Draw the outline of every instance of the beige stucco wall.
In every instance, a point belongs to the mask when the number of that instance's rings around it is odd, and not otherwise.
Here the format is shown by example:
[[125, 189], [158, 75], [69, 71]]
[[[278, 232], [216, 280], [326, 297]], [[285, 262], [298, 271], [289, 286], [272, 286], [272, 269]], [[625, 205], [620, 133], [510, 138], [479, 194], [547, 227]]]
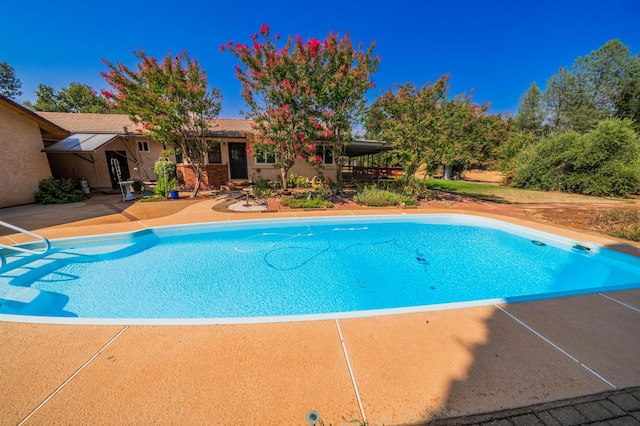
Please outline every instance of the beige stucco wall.
[[[248, 179], [255, 182], [259, 177], [276, 182], [281, 174], [280, 168], [272, 164], [256, 163], [256, 158], [247, 153]], [[317, 170], [304, 160], [298, 160], [290, 172], [300, 176], [304, 176], [310, 179], [317, 175]], [[246, 139], [222, 139], [221, 153], [222, 155], [222, 163], [228, 166], [229, 160], [228, 142], [235, 142], [246, 143]], [[337, 166], [333, 164], [324, 165], [324, 175], [332, 180], [336, 180], [337, 176]]]
[[[118, 138], [92, 153], [73, 154], [69, 153], [48, 154], [53, 175], [60, 178], [86, 179], [91, 188], [112, 188], [109, 171], [110, 166], [107, 162], [106, 151], [124, 151], [127, 157], [130, 176], [123, 176], [123, 179], [130, 178], [137, 178], [144, 181], [157, 179], [153, 170], [155, 162], [160, 156], [163, 149], [162, 145], [148, 138], [135, 136], [130, 136], [126, 139]], [[138, 141], [147, 141], [149, 152], [138, 151]]]
[[51, 177], [51, 172], [46, 154], [40, 152], [44, 147], [39, 126], [32, 120], [0, 105], [0, 207], [5, 207], [30, 203], [34, 203], [34, 193], [38, 188], [38, 181]]

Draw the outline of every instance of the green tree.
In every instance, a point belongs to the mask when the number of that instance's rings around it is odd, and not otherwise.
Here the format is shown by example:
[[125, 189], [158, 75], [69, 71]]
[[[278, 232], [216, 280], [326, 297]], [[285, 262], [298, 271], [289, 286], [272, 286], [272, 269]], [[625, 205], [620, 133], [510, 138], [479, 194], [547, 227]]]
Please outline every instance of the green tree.
[[369, 135], [378, 137], [392, 144], [397, 154], [397, 158], [408, 179], [412, 179], [419, 167], [425, 166], [428, 173], [432, 173], [439, 164], [440, 160], [435, 154], [437, 139], [440, 135], [439, 131], [443, 117], [440, 113], [440, 107], [446, 98], [448, 91], [448, 76], [442, 76], [433, 84], [426, 84], [419, 88], [410, 82], [405, 84], [396, 86], [396, 90], [387, 89], [376, 99], [370, 107], [366, 118], [366, 126]]
[[211, 120], [218, 116], [221, 106], [221, 96], [218, 88], [208, 88], [208, 82], [205, 70], [201, 68], [197, 59], [191, 59], [187, 52], [183, 51], [174, 57], [170, 52], [161, 62], [141, 51], [133, 52], [139, 62], [134, 70], [121, 63], [114, 64], [102, 59], [110, 71], [100, 73], [115, 92], [103, 91], [103, 96], [118, 108], [127, 113], [134, 122], [140, 122], [148, 135], [157, 141], [177, 148], [182, 154], [191, 166], [196, 177], [196, 184], [191, 195], [193, 199], [198, 193], [204, 169], [205, 155], [219, 142], [209, 139]]
[[18, 96], [22, 95], [22, 93], [19, 89], [21, 88], [21, 82], [17, 77], [16, 79], [14, 68], [10, 65], [3, 61], [0, 64], [0, 94], [8, 98], [13, 99]]
[[480, 105], [472, 102], [471, 96], [459, 95], [443, 102], [439, 110], [442, 117], [437, 142], [433, 150], [433, 156], [444, 169], [444, 179], [450, 179], [459, 175], [471, 165], [476, 164], [485, 165], [491, 163], [495, 148], [506, 140], [508, 124], [500, 115], [487, 114], [490, 105]]
[[544, 106], [542, 96], [543, 94], [535, 82], [532, 82], [528, 90], [521, 95], [517, 114], [513, 119], [513, 124], [516, 131], [524, 131], [533, 133], [537, 136], [541, 136], [544, 132]]
[[25, 100], [24, 105], [29, 108], [38, 111], [62, 112], [71, 113], [106, 113], [113, 112], [108, 108], [106, 99], [100, 95], [88, 85], [76, 82], [71, 82], [68, 87], [63, 87], [58, 93], [50, 86], [39, 84], [36, 93], [36, 100], [34, 104]]
[[28, 108], [37, 111], [58, 112], [58, 102], [56, 96], [55, 90], [51, 87], [43, 84], [39, 84], [36, 92], [36, 100], [33, 104], [29, 101], [25, 101], [23, 104]]
[[407, 177], [412, 178], [419, 168], [424, 167], [429, 174], [433, 174], [439, 166], [444, 166], [445, 178], [449, 178], [475, 163], [487, 163], [496, 147], [506, 139], [507, 123], [502, 117], [487, 114], [488, 105], [481, 106], [472, 102], [471, 96], [461, 95], [448, 99], [449, 87], [448, 76], [442, 76], [433, 84], [419, 88], [411, 83], [397, 86], [396, 90], [387, 90], [375, 100], [369, 109], [367, 117], [367, 127], [368, 135], [381, 138], [393, 144], [396, 155]]
[[[556, 134], [572, 130], [582, 133], [592, 130], [599, 121], [609, 118], [628, 118], [639, 124], [640, 86], [640, 56], [631, 56], [629, 48], [616, 39], [608, 42], [584, 57], [577, 58], [571, 68], [564, 66], [546, 81], [546, 91], [542, 94], [543, 114], [542, 123], [548, 127], [550, 131]], [[533, 85], [522, 95], [518, 114], [513, 121], [516, 131], [533, 129], [534, 133], [539, 134], [538, 103], [538, 94]]]

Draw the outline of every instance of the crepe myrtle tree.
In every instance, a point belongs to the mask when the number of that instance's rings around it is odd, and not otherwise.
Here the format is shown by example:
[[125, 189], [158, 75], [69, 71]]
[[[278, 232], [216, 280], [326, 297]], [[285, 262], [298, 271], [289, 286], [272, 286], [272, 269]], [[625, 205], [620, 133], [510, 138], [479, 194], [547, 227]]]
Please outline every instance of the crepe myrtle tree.
[[191, 58], [185, 50], [175, 56], [169, 52], [165, 58], [160, 61], [141, 50], [132, 52], [139, 61], [134, 70], [119, 62], [113, 63], [103, 59], [109, 71], [100, 73], [115, 91], [102, 91], [103, 96], [109, 100], [110, 104], [127, 113], [134, 122], [142, 124], [143, 132], [159, 142], [177, 149], [189, 163], [196, 177], [196, 183], [190, 198], [195, 198], [199, 190], [204, 170], [204, 159], [206, 155], [218, 141], [207, 137], [210, 133], [213, 119], [218, 116], [221, 108], [221, 97], [219, 89], [214, 87], [209, 89], [205, 70], [201, 68], [196, 58]]
[[242, 85], [242, 95], [248, 107], [245, 115], [252, 120], [253, 131], [247, 134], [249, 144], [247, 149], [251, 154], [263, 157], [274, 156], [276, 165], [281, 169], [283, 188], [287, 190], [287, 175], [297, 159], [309, 157], [310, 137], [321, 127], [313, 107], [313, 96], [305, 69], [312, 66], [317, 57], [317, 48], [312, 47], [304, 53], [305, 46], [294, 42], [290, 36], [282, 48], [277, 46], [280, 36], [276, 35], [272, 41], [269, 25], [261, 25], [260, 34], [251, 35], [251, 45], [230, 42], [220, 47], [222, 51], [229, 51], [239, 59], [243, 66], [235, 66], [236, 76]]
[[[344, 148], [351, 142], [353, 129], [362, 116], [365, 109], [366, 101], [365, 94], [376, 85], [371, 77], [377, 70], [381, 58], [373, 55], [375, 42], [371, 43], [367, 49], [363, 49], [362, 42], [355, 48], [348, 32], [342, 39], [331, 31], [318, 48], [321, 60], [314, 62], [315, 67], [311, 71], [310, 81], [312, 85], [317, 113], [323, 124], [325, 139], [331, 142], [332, 154], [338, 170], [342, 170]], [[338, 173], [338, 184], [342, 184], [341, 173]], [[313, 45], [313, 39], [306, 45]], [[299, 45], [302, 41], [297, 39]]]
[[231, 51], [241, 62], [243, 66], [236, 66], [236, 75], [242, 85], [242, 92], [249, 109], [246, 114], [254, 123], [254, 131], [248, 135], [252, 153], [259, 156], [274, 155], [281, 172], [284, 186], [289, 170], [298, 159], [305, 159], [322, 174], [323, 161], [313, 140], [324, 139], [333, 150], [333, 156], [339, 164], [344, 145], [350, 141], [352, 125], [363, 109], [365, 101], [364, 95], [374, 84], [370, 79], [380, 60], [373, 57], [373, 44], [364, 52], [360, 45], [355, 50], [348, 34], [342, 38], [331, 32], [323, 42], [313, 37], [304, 42], [300, 36], [288, 37], [282, 48], [277, 46], [280, 36], [270, 37], [270, 27], [263, 24], [259, 34], [251, 35], [251, 45], [229, 42], [221, 47], [221, 51]]

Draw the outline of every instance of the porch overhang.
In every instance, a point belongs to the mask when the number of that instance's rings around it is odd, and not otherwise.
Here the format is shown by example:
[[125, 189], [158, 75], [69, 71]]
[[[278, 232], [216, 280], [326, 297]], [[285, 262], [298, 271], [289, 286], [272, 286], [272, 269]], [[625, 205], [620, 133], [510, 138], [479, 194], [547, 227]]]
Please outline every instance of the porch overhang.
[[79, 133], [70, 136], [43, 149], [42, 152], [49, 153], [88, 153], [93, 152], [115, 139], [119, 136], [119, 134]]
[[392, 146], [383, 142], [379, 141], [369, 140], [352, 140], [345, 148], [344, 155], [348, 157], [356, 157], [375, 154], [382, 152], [391, 150]]

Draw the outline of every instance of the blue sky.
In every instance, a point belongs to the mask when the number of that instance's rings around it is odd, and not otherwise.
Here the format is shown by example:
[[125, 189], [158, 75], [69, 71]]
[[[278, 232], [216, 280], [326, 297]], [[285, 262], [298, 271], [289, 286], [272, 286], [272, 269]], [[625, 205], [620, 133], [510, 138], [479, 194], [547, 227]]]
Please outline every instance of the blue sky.
[[98, 72], [105, 70], [100, 58], [135, 65], [132, 51], [142, 47], [151, 55], [163, 57], [167, 51], [177, 52], [185, 48], [192, 57], [197, 57], [209, 76], [209, 84], [220, 88], [224, 99], [221, 117], [240, 117], [239, 112], [244, 106], [233, 68], [238, 62], [232, 54], [219, 52], [219, 46], [228, 41], [247, 43], [264, 22], [270, 25], [273, 34], [323, 38], [331, 31], [343, 34], [348, 31], [354, 42], [362, 41], [365, 46], [376, 40], [375, 53], [381, 57], [380, 68], [374, 77], [377, 87], [366, 95], [370, 101], [385, 88], [410, 81], [420, 86], [446, 73], [451, 74], [452, 94], [473, 91], [475, 102], [490, 103], [492, 112], [516, 112], [520, 96], [534, 80], [543, 88], [546, 80], [562, 66], [570, 66], [577, 57], [586, 55], [611, 39], [619, 38], [636, 55], [640, 50], [640, 0], [447, 1], [418, 1], [398, 0], [381, 2], [341, 0], [305, 1], [217, 1], [193, 0], [188, 2], [142, 1], [89, 2], [85, 0], [59, 1], [5, 1], [1, 3], [3, 19], [0, 28], [0, 60], [11, 64], [22, 83], [23, 95], [17, 101], [35, 100], [35, 90], [40, 83], [59, 89], [73, 81], [88, 84], [95, 89], [109, 88]]

